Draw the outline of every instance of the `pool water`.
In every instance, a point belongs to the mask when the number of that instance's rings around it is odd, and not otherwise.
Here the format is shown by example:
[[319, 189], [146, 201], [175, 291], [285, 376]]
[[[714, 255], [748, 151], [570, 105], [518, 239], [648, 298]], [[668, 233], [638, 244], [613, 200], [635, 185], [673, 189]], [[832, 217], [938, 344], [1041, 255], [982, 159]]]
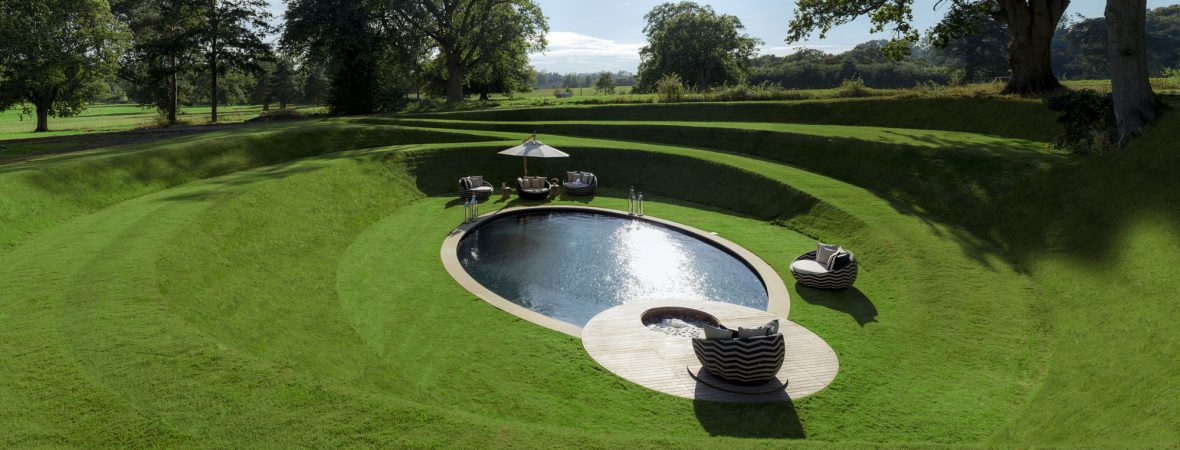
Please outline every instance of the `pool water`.
[[767, 309], [768, 297], [762, 281], [746, 263], [711, 243], [672, 228], [643, 220], [598, 213], [549, 211], [516, 214], [492, 220], [467, 233], [458, 246], [459, 261], [472, 278], [505, 299], [555, 319], [582, 326], [601, 311], [623, 304], [648, 300], [675, 299], [719, 301], [761, 309]]

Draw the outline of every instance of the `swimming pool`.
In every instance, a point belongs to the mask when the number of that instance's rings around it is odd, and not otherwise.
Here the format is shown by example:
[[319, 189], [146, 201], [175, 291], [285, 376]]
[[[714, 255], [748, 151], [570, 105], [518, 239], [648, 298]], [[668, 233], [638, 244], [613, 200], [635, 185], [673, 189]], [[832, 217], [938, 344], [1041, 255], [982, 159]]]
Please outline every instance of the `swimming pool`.
[[618, 305], [643, 301], [675, 299], [719, 301], [766, 310], [768, 302], [767, 289], [758, 275], [746, 262], [712, 243], [691, 234], [651, 221], [612, 214], [582, 211], [543, 210], [518, 212], [491, 219], [468, 231], [457, 245], [457, 256], [462, 267], [475, 281], [508, 301], [549, 317], [581, 327], [600, 312]]

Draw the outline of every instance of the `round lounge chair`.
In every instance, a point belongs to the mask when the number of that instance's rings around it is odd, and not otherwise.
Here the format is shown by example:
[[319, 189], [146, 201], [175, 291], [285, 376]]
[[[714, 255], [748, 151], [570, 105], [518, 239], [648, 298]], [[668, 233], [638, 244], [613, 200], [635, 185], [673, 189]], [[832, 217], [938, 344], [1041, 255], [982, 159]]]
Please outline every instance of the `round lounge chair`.
[[492, 184], [484, 180], [482, 176], [469, 176], [460, 178], [458, 184], [458, 193], [460, 198], [465, 200], [469, 199], [473, 196], [480, 200], [486, 200], [491, 196], [494, 190]]
[[785, 345], [782, 333], [776, 333], [772, 335], [744, 338], [722, 339], [707, 339], [697, 338], [692, 340], [695, 355], [704, 368], [712, 375], [726, 382], [747, 386], [764, 384], [775, 379], [784, 362], [785, 356]]
[[817, 251], [812, 251], [802, 255], [795, 259], [791, 266], [791, 272], [800, 285], [813, 288], [831, 290], [842, 290], [852, 286], [858, 276], [858, 266], [854, 254], [848, 252], [846, 257], [838, 255], [832, 268], [824, 268], [822, 264], [816, 261]]
[[597, 178], [593, 173], [585, 172], [567, 172], [567, 178], [563, 185], [565, 193], [569, 195], [578, 196], [587, 196], [595, 194], [598, 184]]
[[552, 188], [552, 184], [548, 180], [543, 177], [521, 177], [517, 179], [517, 191], [519, 198], [527, 200], [542, 200], [547, 199]]

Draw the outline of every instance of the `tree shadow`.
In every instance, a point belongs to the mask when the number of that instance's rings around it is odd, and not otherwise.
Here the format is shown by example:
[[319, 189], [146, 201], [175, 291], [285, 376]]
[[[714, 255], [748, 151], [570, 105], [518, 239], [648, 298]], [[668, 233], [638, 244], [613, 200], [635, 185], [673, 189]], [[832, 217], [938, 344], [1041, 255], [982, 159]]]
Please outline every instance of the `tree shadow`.
[[837, 291], [824, 290], [811, 288], [796, 283], [795, 288], [800, 297], [810, 304], [821, 306], [847, 314], [853, 318], [862, 327], [871, 322], [877, 322], [876, 317], [878, 312], [871, 300], [855, 287]]
[[785, 401], [766, 403], [722, 403], [699, 400], [693, 400], [694, 411], [703, 428], [711, 435], [745, 438], [780, 438], [799, 439], [807, 437], [792, 401], [787, 398]]

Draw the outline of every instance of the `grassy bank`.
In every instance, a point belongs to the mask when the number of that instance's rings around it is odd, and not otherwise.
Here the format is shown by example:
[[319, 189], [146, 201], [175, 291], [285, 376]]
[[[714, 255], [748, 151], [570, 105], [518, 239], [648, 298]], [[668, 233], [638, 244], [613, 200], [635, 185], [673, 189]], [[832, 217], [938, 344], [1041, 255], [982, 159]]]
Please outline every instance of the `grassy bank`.
[[[324, 121], [238, 129], [158, 144], [109, 149], [1, 166], [0, 245], [0, 398], [0, 446], [381, 446], [716, 447], [809, 444], [832, 446], [956, 444], [986, 446], [1099, 445], [1168, 445], [1180, 439], [1170, 424], [1180, 417], [1174, 398], [1177, 333], [1168, 325], [1180, 281], [1166, 273], [1177, 261], [1180, 186], [1171, 175], [1180, 162], [1169, 146], [1180, 119], [1172, 116], [1121, 153], [1085, 159], [1046, 152], [1053, 117], [1033, 102], [965, 99], [938, 103], [920, 99], [551, 108]], [[530, 161], [530, 171], [553, 176], [567, 169], [592, 170], [600, 175], [604, 191], [588, 204], [622, 209], [618, 194], [635, 185], [650, 197], [649, 214], [715, 232], [755, 252], [789, 281], [789, 261], [819, 240], [839, 242], [858, 252], [863, 271], [855, 289], [832, 293], [791, 286], [791, 319], [816, 332], [836, 350], [842, 369], [829, 389], [809, 398], [774, 405], [722, 405], [674, 398], [627, 383], [592, 363], [577, 340], [504, 314], [455, 285], [438, 261], [438, 247], [463, 214], [451, 197], [457, 177], [480, 172], [497, 185], [516, 176], [520, 161], [494, 154], [534, 129], [572, 158]], [[492, 200], [483, 210], [519, 204]]]

